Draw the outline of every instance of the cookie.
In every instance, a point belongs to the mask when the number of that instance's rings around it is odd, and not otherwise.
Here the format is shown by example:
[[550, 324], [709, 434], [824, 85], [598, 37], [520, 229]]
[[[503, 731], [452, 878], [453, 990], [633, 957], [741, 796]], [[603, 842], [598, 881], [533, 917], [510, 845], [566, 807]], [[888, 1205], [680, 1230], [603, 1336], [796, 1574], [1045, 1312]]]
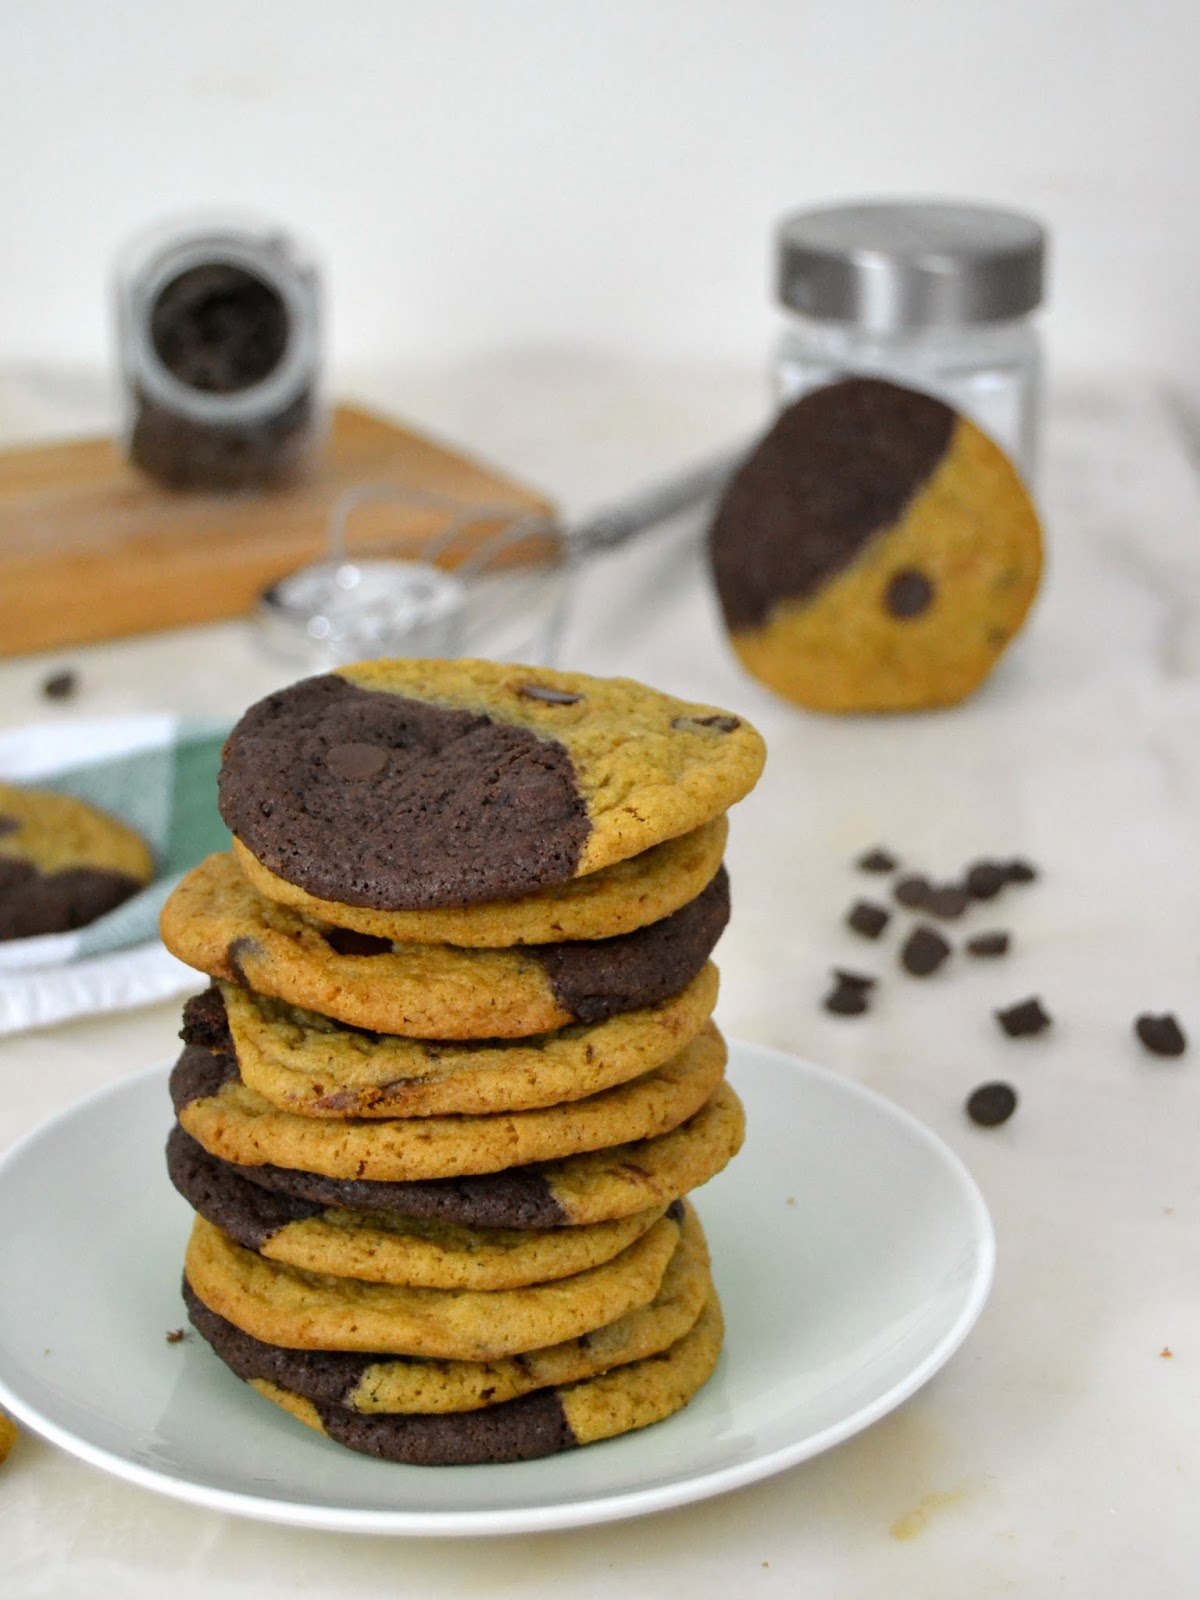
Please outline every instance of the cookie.
[[186, 1255], [185, 1275], [200, 1299], [225, 1319], [264, 1342], [297, 1349], [350, 1351], [486, 1361], [576, 1338], [654, 1300], [680, 1236], [678, 1223], [664, 1215], [642, 1236], [612, 1260], [567, 1278], [509, 1290], [458, 1292], [375, 1283], [303, 1271], [275, 1263], [238, 1245], [205, 1218], [196, 1217]]
[[0, 783], [0, 941], [72, 930], [87, 925], [125, 901], [151, 881], [155, 868], [152, 852], [141, 836], [122, 822], [77, 798], [45, 790]]
[[161, 936], [174, 955], [202, 972], [363, 1028], [421, 1038], [503, 1038], [533, 1035], [654, 1005], [684, 989], [704, 966], [729, 916], [729, 884], [723, 867], [700, 895], [667, 918], [616, 938], [503, 949], [459, 949], [448, 945], [394, 944], [370, 935], [330, 927], [262, 897], [243, 877], [230, 853], [211, 856], [182, 880], [164, 905]]
[[219, 785], [219, 809], [232, 832], [264, 868], [322, 900], [383, 910], [419, 911], [523, 897], [624, 861], [715, 819], [752, 788], [766, 759], [761, 736], [743, 720], [717, 708], [684, 702], [634, 682], [487, 662], [405, 660], [365, 662], [298, 683], [251, 706], [227, 740]]
[[726, 1081], [700, 1110], [669, 1133], [563, 1159], [469, 1177], [408, 1182], [386, 1182], [331, 1178], [319, 1173], [270, 1165], [237, 1167], [239, 1175], [275, 1193], [314, 1202], [321, 1207], [388, 1212], [479, 1227], [540, 1229], [590, 1224], [626, 1216], [667, 1203], [700, 1186], [723, 1169], [740, 1148], [744, 1135], [744, 1113], [739, 1099]]
[[508, 1041], [425, 1041], [366, 1032], [228, 984], [211, 987], [184, 1005], [184, 1041], [235, 1056], [242, 1081], [284, 1111], [320, 1117], [406, 1117], [453, 1113], [476, 1115], [501, 1110], [517, 1111], [578, 1099], [649, 1072], [673, 1056], [698, 1033], [716, 1006], [718, 971], [710, 961], [681, 993], [653, 1007], [621, 1014], [595, 1025], [577, 1025], [549, 1034]]
[[310, 918], [399, 942], [444, 943], [466, 947], [502, 947], [604, 938], [626, 933], [666, 917], [700, 894], [720, 867], [729, 827], [724, 815], [688, 833], [655, 846], [631, 859], [521, 898], [424, 911], [381, 911], [319, 899], [267, 870], [235, 839], [234, 852], [240, 868], [254, 887], [267, 898], [297, 908]]
[[854, 378], [811, 392], [787, 408], [728, 485], [709, 533], [711, 569], [733, 647], [748, 670], [790, 700], [812, 709], [835, 712], [906, 711], [956, 703], [979, 687], [1022, 625], [1041, 581], [1042, 539], [1036, 510], [1013, 463], [989, 437], [938, 399], [878, 379]]
[[0, 1464], [4, 1461], [19, 1437], [17, 1426], [5, 1413], [0, 1412]]
[[727, 1052], [717, 1028], [710, 1022], [679, 1054], [649, 1074], [578, 1101], [521, 1112], [369, 1121], [312, 1119], [280, 1110], [239, 1080], [235, 1059], [187, 1045], [171, 1075], [171, 1094], [181, 1126], [211, 1154], [242, 1166], [275, 1165], [349, 1179], [389, 1182], [422, 1180], [488, 1173], [652, 1137], [669, 1131], [694, 1114], [714, 1094], [723, 1077]]
[[612, 1259], [653, 1225], [666, 1209], [663, 1205], [625, 1218], [582, 1227], [535, 1230], [471, 1229], [452, 1223], [407, 1218], [393, 1213], [351, 1211], [274, 1193], [243, 1177], [236, 1166], [213, 1157], [177, 1124], [167, 1142], [167, 1167], [174, 1186], [196, 1212], [223, 1230], [233, 1241], [274, 1261], [322, 1274], [427, 1288], [483, 1290], [507, 1289], [572, 1275]]
[[361, 1413], [454, 1413], [501, 1403], [538, 1389], [570, 1383], [663, 1351], [692, 1328], [712, 1290], [707, 1247], [699, 1222], [691, 1208], [679, 1202], [681, 1237], [654, 1300], [587, 1334], [545, 1348], [483, 1363], [289, 1349], [254, 1339], [205, 1306], [185, 1280], [183, 1290], [190, 1320], [218, 1355], [242, 1380], [265, 1379], [314, 1402], [327, 1402]]
[[348, 1448], [385, 1460], [425, 1466], [445, 1466], [522, 1461], [542, 1457], [646, 1427], [681, 1410], [711, 1376], [719, 1358], [724, 1328], [719, 1302], [714, 1293], [693, 1328], [664, 1352], [560, 1389], [542, 1389], [512, 1401], [465, 1413], [367, 1416], [325, 1402], [313, 1403], [267, 1380], [252, 1380], [252, 1386], [303, 1422]]

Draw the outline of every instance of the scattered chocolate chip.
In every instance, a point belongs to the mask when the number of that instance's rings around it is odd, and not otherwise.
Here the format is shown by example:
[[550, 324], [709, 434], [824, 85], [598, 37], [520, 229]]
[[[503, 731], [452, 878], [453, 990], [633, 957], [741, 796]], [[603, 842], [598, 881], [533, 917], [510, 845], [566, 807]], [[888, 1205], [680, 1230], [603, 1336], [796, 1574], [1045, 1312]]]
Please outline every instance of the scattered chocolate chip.
[[347, 781], [359, 781], [377, 777], [388, 766], [389, 752], [379, 745], [362, 742], [349, 742], [332, 746], [325, 755], [324, 764], [335, 776]]
[[835, 970], [835, 986], [826, 996], [823, 1002], [824, 1008], [832, 1014], [845, 1016], [860, 1015], [868, 1009], [870, 990], [874, 980], [862, 978]]
[[1037, 880], [1038, 871], [1030, 862], [1020, 858], [1015, 858], [1007, 862], [1000, 864], [1006, 876], [1008, 882], [1020, 884], [1030, 883]]
[[166, 1342], [170, 1344], [177, 1344], [187, 1339], [188, 1334], [186, 1329], [181, 1327], [166, 1332]]
[[866, 990], [875, 986], [878, 980], [872, 975], [858, 973], [847, 969], [833, 968], [833, 973], [838, 982], [846, 986]]
[[46, 699], [57, 701], [70, 699], [77, 693], [79, 685], [79, 676], [73, 669], [65, 669], [51, 674], [44, 679], [41, 686], [41, 693]]
[[950, 954], [952, 947], [935, 929], [926, 924], [919, 924], [909, 935], [900, 952], [901, 963], [910, 974], [917, 976], [929, 975], [939, 968]]
[[963, 887], [953, 884], [933, 886], [924, 898], [923, 908], [931, 914], [946, 919], [954, 919], [962, 915], [970, 903], [970, 896]]
[[329, 926], [323, 933], [326, 942], [337, 954], [347, 956], [371, 956], [391, 952], [392, 942], [388, 939], [354, 930]]
[[1004, 931], [994, 931], [976, 935], [967, 941], [965, 948], [971, 956], [985, 958], [1004, 956], [1008, 951], [1010, 946], [1010, 935]]
[[1050, 1026], [1052, 1020], [1037, 997], [1032, 997], [1004, 1009], [995, 1011], [995, 1015], [1004, 1032], [1011, 1037], [1033, 1036], [1040, 1033]]
[[520, 696], [549, 704], [566, 705], [578, 703], [583, 699], [583, 695], [547, 686], [529, 683], [520, 686], [517, 691]]
[[899, 863], [895, 857], [882, 847], [873, 847], [858, 857], [855, 864], [859, 870], [874, 873], [889, 873], [896, 869]]
[[1010, 1118], [1017, 1107], [1018, 1097], [1014, 1088], [1005, 1082], [995, 1081], [981, 1085], [973, 1091], [966, 1101], [965, 1109], [971, 1120], [980, 1126], [987, 1127], [999, 1126]]
[[916, 617], [928, 609], [934, 598], [935, 590], [933, 583], [925, 574], [917, 569], [904, 569], [894, 575], [888, 586], [885, 597], [886, 608], [895, 617], [905, 619]]
[[901, 878], [894, 884], [893, 892], [897, 901], [911, 909], [924, 908], [928, 895], [932, 892], [933, 886], [927, 878], [921, 875], [912, 874]]
[[1139, 1040], [1148, 1051], [1159, 1056], [1178, 1057], [1184, 1053], [1187, 1043], [1186, 1038], [1175, 1016], [1168, 1013], [1159, 1015], [1153, 1014], [1141, 1014], [1135, 1019], [1134, 1030]]
[[965, 886], [971, 897], [978, 900], [989, 900], [995, 897], [1010, 879], [1007, 867], [993, 860], [981, 860], [971, 865], [967, 870], [964, 877]]
[[891, 914], [888, 909], [876, 903], [863, 900], [859, 900], [852, 906], [845, 919], [848, 927], [865, 937], [878, 938], [890, 920]]

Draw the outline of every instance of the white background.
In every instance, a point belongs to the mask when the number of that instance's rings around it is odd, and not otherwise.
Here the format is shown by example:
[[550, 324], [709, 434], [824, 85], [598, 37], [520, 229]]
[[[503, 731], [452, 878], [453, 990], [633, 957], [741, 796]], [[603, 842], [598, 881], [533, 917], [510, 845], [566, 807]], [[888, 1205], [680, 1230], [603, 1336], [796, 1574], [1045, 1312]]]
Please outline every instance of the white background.
[[329, 273], [334, 361], [341, 370], [475, 367], [507, 358], [753, 363], [762, 360], [775, 328], [770, 289], [771, 229], [785, 211], [810, 202], [870, 193], [969, 196], [1031, 209], [1051, 224], [1055, 242], [1048, 334], [1057, 371], [1148, 370], [1200, 410], [1200, 100], [1196, 80], [1200, 20], [1193, 0], [615, 0], [269, 0], [262, 4], [2, 0], [0, 25], [0, 365], [106, 364], [110, 354], [107, 278], [119, 245], [148, 222], [210, 206], [254, 207], [312, 241]]

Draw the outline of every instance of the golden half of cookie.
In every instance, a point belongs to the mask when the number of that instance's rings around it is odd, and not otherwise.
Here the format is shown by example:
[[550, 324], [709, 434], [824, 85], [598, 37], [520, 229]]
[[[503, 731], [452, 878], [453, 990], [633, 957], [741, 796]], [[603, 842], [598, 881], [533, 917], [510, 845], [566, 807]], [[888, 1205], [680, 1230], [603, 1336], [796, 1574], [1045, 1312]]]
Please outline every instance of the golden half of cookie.
[[710, 961], [683, 991], [658, 1005], [618, 1015], [593, 1025], [578, 1024], [553, 1033], [509, 1041], [427, 1041], [367, 1032], [227, 983], [193, 998], [184, 1008], [184, 1040], [235, 1055], [243, 1082], [283, 1110], [318, 1117], [401, 1117], [518, 1111], [582, 1098], [649, 1072], [680, 1051], [712, 1015], [717, 1000], [718, 973]]
[[216, 1352], [241, 1379], [267, 1378], [312, 1401], [327, 1401], [365, 1414], [462, 1412], [502, 1403], [538, 1389], [570, 1383], [663, 1351], [692, 1328], [712, 1290], [708, 1251], [700, 1223], [691, 1207], [681, 1202], [681, 1239], [652, 1301], [587, 1334], [520, 1355], [482, 1362], [403, 1357], [380, 1358], [351, 1352], [297, 1351], [255, 1340], [204, 1305], [186, 1282], [184, 1292], [191, 1320]]
[[506, 949], [462, 949], [442, 944], [399, 944], [317, 922], [261, 896], [243, 876], [229, 852], [212, 856], [182, 879], [165, 904], [160, 924], [164, 942], [178, 958], [208, 974], [366, 1029], [421, 1038], [507, 1038], [533, 1035], [654, 1005], [682, 991], [704, 967], [729, 915], [729, 883], [723, 867], [700, 895], [667, 918], [615, 938]]
[[293, 907], [321, 921], [399, 942], [440, 943], [466, 947], [503, 947], [605, 938], [626, 933], [668, 916], [699, 895], [720, 868], [728, 832], [728, 820], [722, 816], [687, 833], [659, 844], [632, 858], [519, 899], [423, 911], [382, 911], [320, 899], [276, 876], [255, 859], [240, 841], [234, 840], [235, 858], [251, 884], [267, 898]]
[[712, 570], [733, 647], [751, 673], [805, 708], [836, 712], [904, 711], [953, 704], [978, 688], [1022, 626], [1039, 586], [1044, 553], [1038, 512], [1013, 463], [974, 423], [933, 397], [880, 380], [853, 378], [813, 392], [786, 409], [728, 486], [709, 535]]
[[752, 788], [766, 759], [762, 738], [743, 719], [719, 708], [683, 701], [633, 681], [488, 662], [404, 659], [366, 662], [292, 685], [249, 708], [227, 740], [219, 786], [221, 812], [234, 835], [269, 872], [325, 901], [384, 910], [429, 910], [520, 898], [611, 866], [716, 819]]
[[514, 1289], [483, 1292], [404, 1287], [313, 1273], [278, 1264], [238, 1245], [206, 1219], [196, 1217], [186, 1255], [185, 1273], [198, 1297], [226, 1320], [262, 1341], [296, 1349], [353, 1351], [486, 1361], [576, 1338], [654, 1300], [680, 1237], [679, 1225], [667, 1215], [613, 1259], [570, 1277]]
[[711, 1021], [677, 1056], [643, 1076], [581, 1100], [521, 1112], [366, 1121], [314, 1119], [282, 1111], [240, 1081], [233, 1061], [187, 1046], [171, 1076], [171, 1090], [181, 1126], [211, 1154], [239, 1165], [294, 1168], [338, 1178], [388, 1182], [436, 1179], [497, 1171], [657, 1136], [688, 1120], [715, 1092], [723, 1077], [727, 1052], [718, 1030]]

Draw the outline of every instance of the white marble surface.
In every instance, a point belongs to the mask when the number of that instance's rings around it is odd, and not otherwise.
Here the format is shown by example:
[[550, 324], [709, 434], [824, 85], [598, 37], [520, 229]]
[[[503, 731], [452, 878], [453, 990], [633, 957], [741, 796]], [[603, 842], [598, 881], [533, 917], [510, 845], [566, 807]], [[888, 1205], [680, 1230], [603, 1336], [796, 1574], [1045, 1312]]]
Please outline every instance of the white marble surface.
[[[1200, 896], [1200, 494], [1187, 452], [1152, 385], [1113, 380], [1059, 392], [1052, 410], [1043, 498], [1051, 557], [1046, 587], [1027, 631], [989, 685], [965, 708], [924, 717], [828, 721], [788, 708], [741, 674], [722, 638], [691, 525], [678, 524], [595, 566], [577, 598], [565, 656], [583, 670], [624, 672], [742, 711], [765, 731], [772, 755], [761, 787], [736, 813], [730, 852], [736, 915], [721, 947], [726, 1031], [795, 1051], [872, 1085], [925, 1119], [968, 1162], [993, 1208], [1000, 1260], [993, 1297], [969, 1343], [937, 1379], [893, 1416], [826, 1456], [726, 1498], [626, 1524], [507, 1540], [401, 1541], [290, 1531], [193, 1509], [112, 1480], [25, 1434], [0, 1473], [0, 1592], [17, 1596], [235, 1596], [646, 1596], [983, 1597], [1195, 1594], [1200, 1467], [1200, 1219], [1195, 1130], [1200, 1120]], [[754, 424], [762, 404], [757, 375], [737, 372], [636, 372], [566, 362], [536, 369], [467, 371], [357, 387], [541, 482], [577, 511]], [[849, 900], [870, 886], [848, 863], [875, 841], [940, 874], [982, 853], [1026, 853], [1043, 876], [956, 927], [1009, 926], [1016, 948], [1002, 963], [955, 962], [923, 983], [898, 973], [892, 936], [872, 947], [839, 927]], [[61, 714], [38, 698], [39, 679], [65, 656], [0, 664], [0, 721], [155, 708], [234, 713], [278, 676], [240, 623], [75, 652], [82, 697]], [[81, 1094], [172, 1052], [178, 1012], [173, 1004], [0, 1041], [0, 1147]], [[0, 385], [0, 425], [13, 437], [93, 420], [103, 403], [84, 389], [16, 373]], [[867, 1018], [833, 1019], [819, 1008], [830, 964], [880, 972], [879, 1002]], [[1137, 1011], [1175, 1009], [1197, 1040], [1180, 1063], [1148, 1058], [1130, 1034]], [[965, 1093], [993, 1076], [1017, 1085], [1022, 1105], [1004, 1129], [980, 1132], [962, 1114]], [[990, 1009], [1038, 992], [1056, 1021], [1040, 1040], [1006, 1041]]]

